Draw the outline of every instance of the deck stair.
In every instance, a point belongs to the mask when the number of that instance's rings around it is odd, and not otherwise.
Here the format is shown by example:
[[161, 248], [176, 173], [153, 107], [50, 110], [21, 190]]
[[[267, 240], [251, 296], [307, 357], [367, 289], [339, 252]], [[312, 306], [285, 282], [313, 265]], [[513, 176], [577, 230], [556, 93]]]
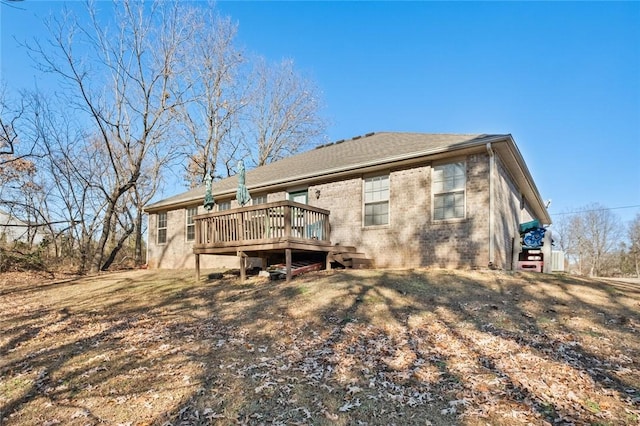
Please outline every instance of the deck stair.
[[365, 253], [358, 252], [356, 248], [352, 246], [342, 246], [336, 245], [328, 254], [330, 262], [336, 262], [345, 267], [345, 268], [362, 269], [366, 269], [372, 267], [373, 263], [371, 259], [367, 258]]

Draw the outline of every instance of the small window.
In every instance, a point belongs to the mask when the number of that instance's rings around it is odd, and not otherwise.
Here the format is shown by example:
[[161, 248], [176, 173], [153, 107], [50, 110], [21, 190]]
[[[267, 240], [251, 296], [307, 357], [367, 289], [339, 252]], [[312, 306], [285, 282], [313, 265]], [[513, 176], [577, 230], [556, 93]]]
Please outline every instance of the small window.
[[167, 240], [167, 212], [158, 213], [157, 218], [157, 244], [166, 244]]
[[260, 195], [253, 197], [252, 202], [253, 205], [266, 204], [267, 202], [267, 195], [265, 194], [261, 195]]
[[433, 216], [434, 220], [456, 219], [465, 217], [465, 197], [466, 175], [466, 166], [465, 162], [457, 162], [447, 164], [433, 166], [432, 177], [433, 211]]
[[226, 201], [218, 203], [218, 211], [225, 211], [230, 209], [231, 207], [231, 202], [229, 201]]
[[366, 178], [364, 181], [364, 226], [387, 225], [389, 222], [389, 175]]
[[194, 216], [197, 215], [197, 207], [191, 207], [186, 209], [186, 241], [195, 241], [195, 227]]
[[306, 204], [308, 203], [308, 190], [306, 189], [301, 191], [291, 192], [289, 194], [289, 200], [295, 202]]

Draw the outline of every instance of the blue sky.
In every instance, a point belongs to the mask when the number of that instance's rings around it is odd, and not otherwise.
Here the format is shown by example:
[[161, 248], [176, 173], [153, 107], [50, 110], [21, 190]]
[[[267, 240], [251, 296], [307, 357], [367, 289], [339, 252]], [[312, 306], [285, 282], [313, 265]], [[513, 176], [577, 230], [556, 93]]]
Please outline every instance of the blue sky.
[[[439, 133], [512, 133], [544, 199], [552, 199], [551, 216], [597, 202], [611, 208], [625, 222], [640, 212], [640, 2], [241, 2], [221, 1], [216, 5], [221, 14], [230, 16], [239, 23], [238, 43], [247, 50], [273, 60], [292, 58], [300, 70], [312, 77], [323, 94], [325, 107], [323, 113], [330, 123], [326, 139], [332, 141], [376, 131], [397, 131]], [[17, 48], [13, 37], [22, 40], [43, 34], [38, 18], [61, 8], [62, 2], [27, 0], [20, 4], [21, 10], [0, 6], [2, 30], [2, 78], [12, 87], [32, 85], [37, 75], [23, 51]]]

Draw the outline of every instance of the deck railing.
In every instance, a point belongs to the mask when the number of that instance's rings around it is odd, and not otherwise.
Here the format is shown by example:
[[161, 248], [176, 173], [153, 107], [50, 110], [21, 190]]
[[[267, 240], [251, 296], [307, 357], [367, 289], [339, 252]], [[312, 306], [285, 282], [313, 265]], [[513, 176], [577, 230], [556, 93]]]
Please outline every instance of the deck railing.
[[195, 241], [194, 248], [219, 247], [265, 243], [287, 239], [298, 239], [322, 241], [326, 242], [330, 240], [329, 211], [311, 206], [290, 201], [282, 201], [194, 216], [195, 232]]

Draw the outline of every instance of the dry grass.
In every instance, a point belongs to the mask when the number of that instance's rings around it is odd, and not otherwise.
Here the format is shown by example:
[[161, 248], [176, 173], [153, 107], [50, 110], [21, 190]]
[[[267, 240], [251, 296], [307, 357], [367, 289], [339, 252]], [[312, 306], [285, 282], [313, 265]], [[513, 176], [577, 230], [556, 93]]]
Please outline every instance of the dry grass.
[[0, 275], [0, 425], [135, 425], [260, 424], [369, 425], [414, 424], [511, 425], [518, 424], [637, 425], [640, 421], [640, 285], [553, 276], [491, 272], [427, 271], [352, 271], [311, 273], [284, 284], [252, 278], [242, 285], [232, 276], [196, 285], [190, 272], [132, 271], [58, 282]]

